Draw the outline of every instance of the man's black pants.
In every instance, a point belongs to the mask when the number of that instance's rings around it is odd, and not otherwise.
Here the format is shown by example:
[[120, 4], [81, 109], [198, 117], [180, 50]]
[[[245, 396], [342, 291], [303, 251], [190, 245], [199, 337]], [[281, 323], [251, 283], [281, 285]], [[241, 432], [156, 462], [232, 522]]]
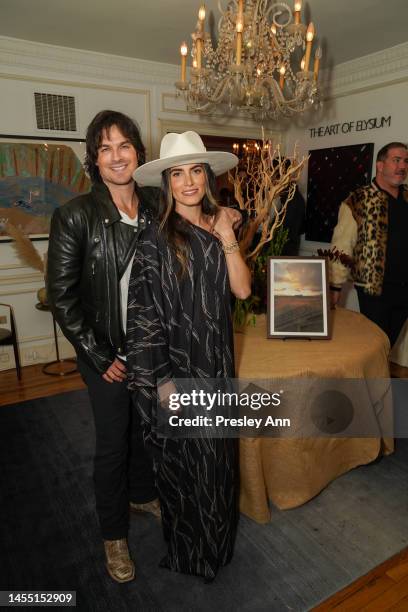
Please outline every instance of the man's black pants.
[[373, 296], [365, 293], [361, 287], [356, 287], [358, 295], [360, 309], [361, 313], [378, 325], [389, 337], [391, 346], [395, 343], [404, 324], [408, 316], [408, 283], [384, 283], [382, 296]]
[[157, 497], [155, 486], [151, 459], [145, 450], [142, 437], [140, 418], [136, 410], [132, 409], [131, 393], [127, 390], [126, 383], [107, 383], [100, 374], [78, 358], [78, 368], [87, 386], [93, 411], [96, 436], [96, 445], [94, 463], [94, 476], [96, 507], [103, 539], [113, 540], [127, 537], [129, 524], [129, 501], [143, 503], [151, 501]]

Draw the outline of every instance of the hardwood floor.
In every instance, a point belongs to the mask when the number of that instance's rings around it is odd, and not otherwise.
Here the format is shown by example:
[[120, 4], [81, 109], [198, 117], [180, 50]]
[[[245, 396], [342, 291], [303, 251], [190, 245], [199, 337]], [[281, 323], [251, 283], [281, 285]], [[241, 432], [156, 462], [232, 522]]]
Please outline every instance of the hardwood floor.
[[42, 368], [44, 364], [38, 364], [22, 368], [22, 380], [18, 381], [15, 369], [0, 372], [0, 406], [18, 403], [28, 400], [57, 394], [78, 389], [86, 388], [78, 372], [65, 376], [51, 376], [43, 373]]
[[[334, 595], [314, 609], [314, 612], [326, 612], [331, 610], [352, 612], [353, 611], [376, 612], [397, 611], [408, 612], [408, 549], [406, 549]], [[15, 370], [0, 372], [0, 406], [12, 404], [83, 388], [84, 384], [78, 373], [73, 374], [63, 377], [55, 377], [47, 375], [42, 372], [42, 364], [22, 368], [22, 380], [18, 381]], [[391, 363], [391, 375], [403, 378], [408, 378], [408, 369]]]
[[324, 612], [335, 610], [340, 612], [347, 611], [365, 612], [408, 611], [408, 549], [405, 550], [393, 557], [330, 598], [319, 606], [314, 608], [312, 612]]

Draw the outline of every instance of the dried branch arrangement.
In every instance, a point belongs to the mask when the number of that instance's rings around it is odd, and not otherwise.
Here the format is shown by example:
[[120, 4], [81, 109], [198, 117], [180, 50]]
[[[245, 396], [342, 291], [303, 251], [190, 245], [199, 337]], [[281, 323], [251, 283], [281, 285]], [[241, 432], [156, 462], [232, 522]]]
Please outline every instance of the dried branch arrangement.
[[239, 166], [229, 173], [229, 181], [234, 185], [234, 194], [241, 210], [247, 210], [248, 220], [241, 231], [240, 244], [241, 253], [252, 270], [258, 255], [266, 244], [273, 240], [276, 231], [283, 223], [287, 208], [294, 196], [297, 181], [308, 158], [304, 157], [299, 159], [296, 145], [292, 156], [282, 156], [279, 145], [273, 146], [272, 141], [263, 139], [262, 144], [251, 153], [247, 154], [244, 161]]

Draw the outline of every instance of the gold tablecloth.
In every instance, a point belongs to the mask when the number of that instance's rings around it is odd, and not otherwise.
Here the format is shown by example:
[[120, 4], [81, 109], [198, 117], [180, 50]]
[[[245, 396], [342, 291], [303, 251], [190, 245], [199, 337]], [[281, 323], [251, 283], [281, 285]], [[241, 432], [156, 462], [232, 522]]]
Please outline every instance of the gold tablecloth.
[[[241, 438], [240, 443], [240, 508], [242, 512], [258, 522], [263, 523], [270, 521], [269, 499], [280, 509], [293, 508], [306, 502], [316, 495], [329, 483], [340, 475], [359, 465], [366, 464], [376, 459], [381, 451], [387, 454], [393, 452], [393, 440], [380, 435], [375, 438], [289, 438], [284, 439], [260, 438]], [[390, 347], [387, 336], [375, 325], [359, 313], [340, 308], [332, 312], [332, 340], [283, 340], [266, 338], [266, 320], [262, 317], [258, 319], [256, 327], [247, 327], [244, 332], [235, 334], [235, 353], [237, 377], [244, 379], [303, 377], [377, 379], [387, 379], [389, 375], [388, 356]], [[379, 399], [383, 404], [380, 412], [385, 420], [392, 419], [391, 391]]]

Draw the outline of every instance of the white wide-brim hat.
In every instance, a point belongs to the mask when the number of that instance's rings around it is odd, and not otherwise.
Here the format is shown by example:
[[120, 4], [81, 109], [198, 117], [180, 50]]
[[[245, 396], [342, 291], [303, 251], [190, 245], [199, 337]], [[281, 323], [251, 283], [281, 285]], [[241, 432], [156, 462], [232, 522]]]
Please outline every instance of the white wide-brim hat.
[[192, 131], [188, 131], [181, 134], [173, 133], [169, 133], [164, 136], [161, 143], [160, 152], [160, 158], [147, 163], [137, 168], [133, 174], [134, 179], [140, 186], [154, 186], [158, 187], [161, 185], [162, 173], [165, 170], [176, 166], [197, 163], [208, 163], [216, 176], [221, 175], [236, 166], [239, 160], [234, 153], [214, 151], [207, 151], [199, 135]]

